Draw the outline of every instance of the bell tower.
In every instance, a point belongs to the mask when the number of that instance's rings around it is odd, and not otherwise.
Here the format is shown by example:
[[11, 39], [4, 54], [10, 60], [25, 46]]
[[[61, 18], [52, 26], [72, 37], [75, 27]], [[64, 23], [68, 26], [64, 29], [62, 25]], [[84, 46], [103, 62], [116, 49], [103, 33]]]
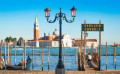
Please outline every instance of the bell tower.
[[34, 40], [40, 39], [39, 38], [39, 25], [37, 20], [37, 16], [35, 19], [34, 28]]

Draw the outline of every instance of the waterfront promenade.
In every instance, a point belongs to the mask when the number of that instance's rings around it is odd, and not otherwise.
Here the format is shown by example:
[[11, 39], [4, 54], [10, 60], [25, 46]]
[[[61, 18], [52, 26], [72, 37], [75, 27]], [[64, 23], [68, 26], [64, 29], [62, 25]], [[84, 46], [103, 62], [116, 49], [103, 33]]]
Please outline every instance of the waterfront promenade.
[[[7, 70], [2, 70], [1, 69], [0, 74], [55, 74], [55, 71], [19, 71], [11, 70], [13, 71]], [[66, 74], [120, 74], [120, 71], [116, 70], [110, 70], [112, 71], [107, 70], [109, 71], [66, 71]]]

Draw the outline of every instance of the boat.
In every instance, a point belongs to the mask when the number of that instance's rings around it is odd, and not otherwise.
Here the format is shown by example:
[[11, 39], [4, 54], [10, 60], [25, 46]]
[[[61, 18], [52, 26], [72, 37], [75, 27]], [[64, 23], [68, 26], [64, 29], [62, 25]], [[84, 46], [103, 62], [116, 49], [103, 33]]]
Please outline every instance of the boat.
[[21, 62], [17, 65], [11, 65], [13, 66], [7, 65], [6, 66], [7, 71], [8, 70], [29, 70], [31, 62], [31, 59], [30, 59], [26, 61], [26, 69], [25, 68], [24, 63], [25, 65], [25, 62]]
[[0, 62], [0, 70], [6, 69], [5, 68], [5, 62], [3, 57], [1, 57]]

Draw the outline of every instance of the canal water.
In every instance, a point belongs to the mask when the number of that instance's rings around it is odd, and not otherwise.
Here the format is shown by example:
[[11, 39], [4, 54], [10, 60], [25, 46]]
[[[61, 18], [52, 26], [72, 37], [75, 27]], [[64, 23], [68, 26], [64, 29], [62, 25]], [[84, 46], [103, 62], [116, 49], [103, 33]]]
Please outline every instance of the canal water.
[[[78, 53], [78, 48], [64, 48], [64, 55], [65, 53], [64, 59], [64, 63], [66, 71], [78, 71], [78, 57], [76, 53]], [[34, 60], [34, 68], [32, 68], [32, 64], [31, 62], [30, 70], [38, 71], [42, 71], [42, 56], [39, 54], [42, 54], [42, 48], [34, 48], [34, 55], [35, 53]], [[50, 56], [49, 61], [50, 65], [49, 63], [50, 66], [49, 71], [55, 71], [56, 67], [58, 63], [58, 60], [59, 48], [50, 48]], [[111, 56], [107, 56], [107, 70], [114, 70], [113, 67], [113, 56], [112, 56], [114, 52], [112, 51], [114, 51], [114, 47], [108, 46], [107, 49], [108, 49], [107, 53]], [[43, 69], [44, 71], [48, 71], [48, 48], [46, 47], [44, 48], [43, 49]], [[106, 70], [106, 56], [104, 56], [106, 53], [106, 47], [104, 46], [102, 46], [101, 51], [101, 70]], [[16, 54], [21, 54], [21, 55], [17, 55], [16, 58], [16, 62], [18, 65], [19, 61], [20, 63], [23, 57], [22, 54], [23, 54], [23, 48], [21, 48], [17, 47], [16, 50]], [[116, 57], [116, 70], [120, 70], [120, 55], [119, 55], [117, 56]], [[27, 47], [26, 50], [26, 59], [28, 55], [30, 55], [31, 60], [32, 59], [32, 55], [29, 54], [33, 54], [32, 53], [32, 47]], [[15, 57], [16, 56], [12, 55], [12, 65], [16, 64], [15, 63]], [[116, 54], [120, 54], [120, 47], [116, 47]], [[11, 49], [12, 54], [15, 54], [15, 49], [13, 46]], [[4, 53], [4, 49], [5, 49], [3, 46], [2, 53], [3, 55]], [[8, 53], [8, 48], [6, 48], [6, 53]], [[99, 47], [97, 51], [99, 54]], [[90, 53], [92, 51], [90, 50], [89, 50]], [[88, 52], [88, 49], [87, 50], [86, 52]]]

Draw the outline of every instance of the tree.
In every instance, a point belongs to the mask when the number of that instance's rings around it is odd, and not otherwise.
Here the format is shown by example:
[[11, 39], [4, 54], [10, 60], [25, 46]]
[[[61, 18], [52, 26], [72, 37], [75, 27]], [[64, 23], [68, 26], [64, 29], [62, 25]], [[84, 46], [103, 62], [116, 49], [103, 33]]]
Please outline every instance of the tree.
[[21, 44], [21, 40], [23, 40], [23, 38], [21, 36], [17, 42], [17, 46], [18, 44], [20, 47]]

